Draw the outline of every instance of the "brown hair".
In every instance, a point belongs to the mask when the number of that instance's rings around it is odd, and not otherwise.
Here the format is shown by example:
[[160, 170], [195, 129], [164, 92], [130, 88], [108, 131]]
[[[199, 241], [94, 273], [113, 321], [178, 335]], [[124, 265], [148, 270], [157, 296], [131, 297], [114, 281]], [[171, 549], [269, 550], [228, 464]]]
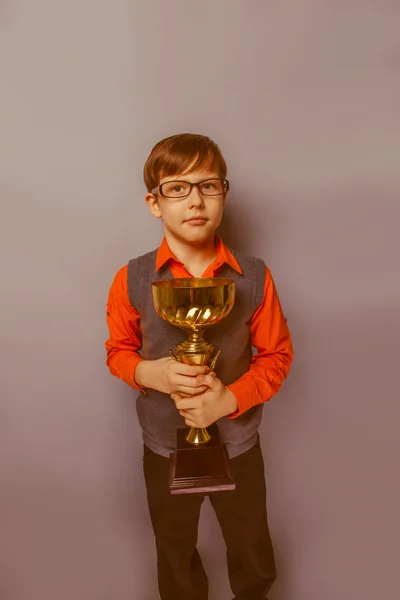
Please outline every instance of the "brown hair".
[[161, 178], [167, 176], [177, 174], [182, 174], [194, 170], [198, 170], [206, 167], [216, 171], [221, 178], [225, 178], [227, 173], [227, 166], [219, 148], [215, 142], [208, 137], [202, 135], [185, 133], [176, 135], [163, 139], [154, 146], [145, 164], [143, 174], [146, 187], [149, 192], [159, 185]]

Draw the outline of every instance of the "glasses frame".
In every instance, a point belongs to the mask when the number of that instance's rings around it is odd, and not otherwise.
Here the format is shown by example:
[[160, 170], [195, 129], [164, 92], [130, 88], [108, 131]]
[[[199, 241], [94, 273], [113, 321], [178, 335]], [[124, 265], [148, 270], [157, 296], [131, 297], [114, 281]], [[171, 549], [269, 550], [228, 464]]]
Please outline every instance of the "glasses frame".
[[[212, 177], [201, 181], [193, 183], [185, 180], [172, 180], [164, 182], [153, 189], [150, 193], [155, 194], [159, 193], [162, 197], [170, 199], [180, 199], [187, 198], [190, 194], [194, 186], [198, 188], [199, 192], [202, 196], [211, 197], [219, 196], [226, 194], [229, 190], [229, 180], [222, 178]], [[165, 196], [162, 191], [162, 187], [170, 183], [185, 183], [190, 185], [189, 192], [183, 196]], [[226, 183], [226, 190], [220, 193], [216, 194], [206, 194], [202, 193], [199, 186], [203, 183], [210, 181], [214, 181], [216, 180], [221, 181]]]

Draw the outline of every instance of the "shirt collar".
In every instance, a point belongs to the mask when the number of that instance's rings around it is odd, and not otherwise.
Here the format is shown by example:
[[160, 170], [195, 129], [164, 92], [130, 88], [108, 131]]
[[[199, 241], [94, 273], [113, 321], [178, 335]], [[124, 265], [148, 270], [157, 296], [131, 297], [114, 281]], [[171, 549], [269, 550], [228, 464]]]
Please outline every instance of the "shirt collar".
[[[217, 267], [219, 267], [226, 263], [232, 268], [240, 274], [244, 274], [236, 259], [228, 248], [223, 243], [219, 236], [215, 235], [215, 239], [216, 257], [215, 262]], [[180, 264], [182, 264], [175, 256], [170, 249], [164, 236], [160, 246], [157, 251], [156, 262], [156, 271], [158, 271], [169, 261], [174, 261]]]

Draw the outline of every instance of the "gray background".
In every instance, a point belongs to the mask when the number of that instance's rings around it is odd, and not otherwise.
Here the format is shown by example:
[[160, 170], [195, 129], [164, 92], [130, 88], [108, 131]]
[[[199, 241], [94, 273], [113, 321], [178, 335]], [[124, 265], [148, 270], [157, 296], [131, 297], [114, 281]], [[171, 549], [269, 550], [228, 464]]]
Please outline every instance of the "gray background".
[[[399, 397], [397, 379], [400, 336], [398, 254], [400, 126], [400, 7], [397, 1], [335, 0], [115, 1], [4, 0], [0, 7], [1, 129], [1, 211], [0, 600], [155, 600], [156, 594], [154, 550], [141, 473], [141, 442], [131, 390], [110, 376], [105, 366], [105, 303], [113, 275], [129, 258], [156, 247], [161, 239], [160, 224], [149, 215], [143, 200], [142, 166], [153, 144], [166, 135], [187, 131], [211, 135], [220, 145], [228, 163], [232, 189], [221, 234], [230, 245], [263, 258], [271, 268], [294, 339], [296, 355], [291, 374], [281, 393], [266, 406], [262, 435], [269, 489], [269, 513], [280, 575], [271, 600], [391, 600], [398, 591], [399, 483]], [[222, 539], [212, 512], [205, 505], [201, 521], [200, 546], [210, 577], [210, 600], [230, 599]]]

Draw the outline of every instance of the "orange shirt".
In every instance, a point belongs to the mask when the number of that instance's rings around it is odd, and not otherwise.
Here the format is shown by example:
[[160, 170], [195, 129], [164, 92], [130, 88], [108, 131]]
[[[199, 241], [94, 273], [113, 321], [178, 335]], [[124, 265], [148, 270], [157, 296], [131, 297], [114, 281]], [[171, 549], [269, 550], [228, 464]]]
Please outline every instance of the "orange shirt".
[[[238, 416], [253, 406], [269, 400], [280, 388], [289, 371], [293, 356], [291, 337], [280, 304], [271, 274], [267, 266], [263, 302], [254, 313], [250, 323], [250, 343], [258, 351], [253, 357], [248, 371], [228, 387], [234, 394], [238, 403], [238, 409], [231, 417]], [[128, 265], [124, 265], [117, 273], [110, 289], [107, 307], [107, 321], [111, 337], [106, 341], [107, 364], [112, 374], [123, 380], [132, 387], [140, 389], [134, 378], [136, 366], [142, 359], [139, 353], [141, 346], [140, 314], [132, 306], [128, 297], [127, 276]], [[216, 258], [204, 272], [203, 277], [217, 277], [222, 264], [226, 263], [239, 273], [243, 273], [236, 259], [216, 235]], [[164, 237], [158, 250], [156, 260], [156, 271], [168, 261], [173, 277], [192, 277], [183, 264], [173, 255]]]

